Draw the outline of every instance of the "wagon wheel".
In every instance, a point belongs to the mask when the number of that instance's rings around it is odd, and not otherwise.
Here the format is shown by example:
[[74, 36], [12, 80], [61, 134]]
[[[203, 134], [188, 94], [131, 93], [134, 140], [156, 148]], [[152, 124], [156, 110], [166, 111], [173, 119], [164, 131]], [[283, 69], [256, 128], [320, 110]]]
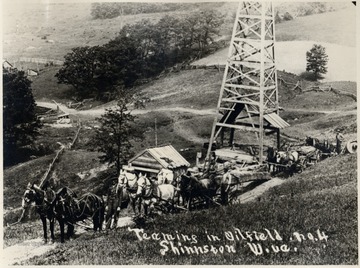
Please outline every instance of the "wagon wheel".
[[237, 191], [233, 191], [229, 193], [228, 204], [232, 205], [235, 204], [239, 204], [240, 200], [238, 197], [240, 195], [235, 192]]
[[322, 153], [322, 151], [318, 150], [317, 153], [317, 162], [321, 160], [323, 156]]
[[300, 159], [299, 163], [300, 169], [299, 168], [299, 173], [302, 173], [305, 168], [306, 168], [308, 164], [308, 160], [307, 157], [303, 157], [305, 158]]
[[352, 141], [348, 141], [346, 145], [346, 148], [349, 153], [352, 154], [356, 153], [357, 149], [357, 140], [350, 140]]

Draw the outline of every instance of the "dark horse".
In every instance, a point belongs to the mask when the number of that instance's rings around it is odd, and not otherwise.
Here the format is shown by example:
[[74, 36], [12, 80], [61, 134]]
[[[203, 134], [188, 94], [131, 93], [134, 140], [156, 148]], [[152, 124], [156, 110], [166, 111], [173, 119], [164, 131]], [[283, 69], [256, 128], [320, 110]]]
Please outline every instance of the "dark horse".
[[268, 171], [271, 173], [277, 172], [278, 170], [276, 164], [276, 160], [277, 150], [272, 147], [268, 147], [267, 152], [267, 156], [266, 160], [268, 163]]
[[42, 222], [44, 235], [43, 234], [44, 241], [46, 244], [48, 239], [47, 234], [47, 220], [49, 220], [49, 224], [51, 236], [52, 243], [55, 240], [54, 235], [54, 224], [56, 217], [54, 208], [56, 196], [55, 192], [51, 188], [42, 189], [34, 183], [33, 184], [29, 183], [24, 193], [22, 200], [22, 207], [24, 210], [28, 208], [31, 204], [31, 203], [35, 203], [36, 212], [38, 213]]
[[219, 187], [218, 183], [215, 180], [206, 178], [198, 179], [192, 176], [190, 172], [186, 172], [188, 173], [181, 175], [179, 182], [180, 195], [182, 196], [183, 201], [189, 211], [191, 207], [193, 199], [198, 198], [205, 200], [206, 207], [209, 207], [210, 203], [215, 195]]
[[[57, 216], [62, 220], [59, 220], [60, 225], [61, 237], [61, 241], [64, 242], [64, 224], [66, 223], [74, 226], [77, 222], [82, 221], [88, 218], [91, 218], [93, 222], [93, 230], [96, 231], [98, 230], [101, 231], [104, 218], [104, 210], [105, 206], [102, 198], [92, 193], [86, 193], [79, 198], [77, 198], [77, 195], [67, 187], [64, 187], [56, 193], [56, 204], [55, 209]], [[72, 235], [72, 233], [68, 231], [68, 235]]]

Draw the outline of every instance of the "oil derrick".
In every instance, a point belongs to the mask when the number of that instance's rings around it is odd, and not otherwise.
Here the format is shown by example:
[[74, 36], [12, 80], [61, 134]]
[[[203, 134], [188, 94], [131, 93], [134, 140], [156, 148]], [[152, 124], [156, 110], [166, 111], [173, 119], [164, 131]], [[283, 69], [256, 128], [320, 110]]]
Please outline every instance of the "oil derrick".
[[[232, 150], [236, 150], [236, 145], [235, 140], [241, 142], [241, 136], [245, 135], [243, 131], [254, 133], [258, 151], [257, 155], [257, 159], [260, 165], [264, 160], [264, 138], [271, 134], [277, 135], [277, 145], [279, 148], [280, 142], [280, 129], [289, 126], [279, 115], [279, 105], [278, 96], [277, 75], [275, 67], [275, 23], [272, 3], [268, 2], [240, 2], [237, 12], [232, 34], [231, 41], [223, 78], [217, 108], [218, 115], [215, 119], [213, 125], [207, 155], [207, 159], [209, 159], [214, 141], [220, 138], [220, 144], [224, 147], [224, 138], [228, 135], [228, 145]], [[237, 132], [242, 134], [235, 135]]]

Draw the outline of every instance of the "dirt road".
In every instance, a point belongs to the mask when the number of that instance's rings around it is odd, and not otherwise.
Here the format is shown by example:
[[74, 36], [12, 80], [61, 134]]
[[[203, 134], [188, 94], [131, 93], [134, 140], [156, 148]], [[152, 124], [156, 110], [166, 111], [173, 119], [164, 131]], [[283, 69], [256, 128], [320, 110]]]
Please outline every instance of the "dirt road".
[[[69, 108], [63, 104], [51, 102], [45, 102], [40, 101], [36, 102], [38, 106], [56, 110], [58, 108], [65, 113], [76, 115], [86, 115], [91, 116], [98, 117], [105, 113], [106, 107], [97, 108], [86, 110], [78, 110]], [[144, 114], [151, 112], [173, 111], [185, 113], [190, 113], [198, 115], [216, 115], [216, 109], [197, 109], [181, 107], [160, 107], [162, 108], [150, 109], [136, 109], [131, 111], [131, 114], [135, 115]]]
[[2, 259], [1, 263], [7, 265], [13, 265], [17, 263], [20, 264], [20, 262], [24, 261], [36, 256], [39, 256], [55, 248], [58, 243], [48, 244], [44, 244], [41, 238], [36, 238], [38, 239], [27, 240], [23, 242], [3, 249], [2, 252]]
[[[197, 115], [216, 115], [216, 109], [198, 109], [182, 107], [162, 107], [154, 109], [136, 109], [131, 111], [132, 114], [135, 115], [145, 114], [151, 112], [172, 112], [189, 113]], [[89, 116], [98, 117], [105, 113], [106, 108], [104, 107], [97, 108], [86, 110], [78, 110], [69, 108], [63, 104], [51, 102], [44, 102], [38, 101], [37, 104], [38, 106], [52, 109], [56, 110], [58, 108], [64, 112], [69, 114], [76, 115], [84, 115]], [[302, 108], [304, 109], [298, 108], [285, 108], [286, 111], [295, 112], [308, 112], [315, 113], [332, 114], [336, 113], [347, 114], [356, 114], [356, 107], [353, 109], [344, 111], [340, 110], [341, 111], [327, 110], [321, 110]]]

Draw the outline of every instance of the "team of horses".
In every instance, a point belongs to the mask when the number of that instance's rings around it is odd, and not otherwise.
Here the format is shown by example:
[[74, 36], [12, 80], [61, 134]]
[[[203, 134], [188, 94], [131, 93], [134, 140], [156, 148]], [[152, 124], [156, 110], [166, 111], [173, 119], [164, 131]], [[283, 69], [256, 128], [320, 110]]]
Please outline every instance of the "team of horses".
[[267, 158], [268, 168], [270, 173], [275, 173], [285, 171], [290, 172], [288, 173], [293, 174], [300, 163], [300, 156], [298, 152], [299, 151], [293, 150], [281, 151], [276, 149], [270, 146], [267, 150]]
[[[131, 204], [134, 215], [147, 216], [150, 210], [155, 208], [159, 211], [168, 212], [173, 212], [179, 210], [190, 210], [197, 205], [207, 207], [213, 204], [220, 204], [213, 199], [220, 193], [222, 204], [227, 204], [229, 196], [228, 193], [232, 191], [236, 185], [240, 183], [238, 178], [228, 173], [226, 177], [222, 172], [218, 173], [214, 172], [205, 172], [201, 175], [192, 173], [188, 171], [176, 177], [172, 174], [165, 175], [161, 170], [157, 177], [148, 177], [144, 172], [137, 175], [133, 173], [121, 172], [119, 178], [119, 191], [123, 192], [121, 203], [127, 203]], [[126, 181], [127, 185], [124, 185], [124, 178], [128, 178]]]
[[43, 225], [43, 237], [45, 244], [48, 240], [47, 231], [47, 221], [49, 221], [50, 232], [51, 236], [51, 240], [53, 243], [55, 239], [54, 232], [54, 227], [55, 221], [58, 221], [60, 228], [60, 237], [62, 244], [65, 240], [65, 232], [64, 234], [65, 225], [67, 225], [67, 237], [69, 238], [74, 235], [74, 228], [76, 223], [85, 219], [90, 218], [93, 220], [93, 227], [94, 231], [101, 231], [104, 218], [104, 210], [105, 206], [102, 198], [92, 193], [87, 193], [78, 198], [76, 194], [71, 189], [64, 187], [56, 192], [49, 187], [40, 187], [34, 183], [29, 183], [24, 193], [22, 201], [22, 208], [26, 209], [34, 202], [36, 211], [39, 215]]
[[310, 162], [317, 162], [324, 158], [328, 157], [335, 154], [336, 147], [332, 144], [329, 143], [326, 139], [322, 141], [316, 138], [306, 137], [305, 144], [297, 147], [290, 148], [286, 148], [282, 150], [279, 150], [272, 147], [268, 147], [267, 152], [267, 156], [266, 160], [268, 164], [268, 169], [270, 173], [285, 172], [292, 176], [295, 172], [303, 171]]
[[[190, 210], [201, 205], [208, 208], [211, 204], [221, 205], [213, 199], [221, 191], [223, 204], [227, 204], [227, 194], [233, 187], [236, 183], [236, 179], [214, 173], [209, 176], [205, 176], [197, 177], [189, 171], [175, 178], [173, 175], [163, 177], [163, 174], [156, 179], [147, 177], [147, 175], [141, 173], [137, 174], [131, 173], [121, 172], [118, 178], [117, 191], [121, 191], [119, 204], [131, 205], [135, 217], [147, 217], [153, 210], [171, 213], [180, 210]], [[93, 224], [93, 231], [101, 231], [104, 222], [110, 219], [105, 219], [106, 215], [105, 210], [106, 204], [103, 198], [93, 193], [86, 193], [79, 197], [69, 187], [64, 187], [55, 192], [50, 186], [41, 187], [33, 183], [29, 183], [24, 193], [22, 200], [22, 206], [24, 210], [34, 203], [36, 211], [39, 215], [43, 225], [44, 240], [45, 244], [48, 240], [47, 231], [47, 222], [49, 222], [50, 233], [52, 243], [55, 239], [54, 232], [54, 227], [56, 220], [59, 224], [60, 228], [60, 238], [61, 242], [65, 242], [65, 226], [67, 226], [66, 238], [71, 238], [74, 234], [74, 226], [87, 219], [91, 219]]]

